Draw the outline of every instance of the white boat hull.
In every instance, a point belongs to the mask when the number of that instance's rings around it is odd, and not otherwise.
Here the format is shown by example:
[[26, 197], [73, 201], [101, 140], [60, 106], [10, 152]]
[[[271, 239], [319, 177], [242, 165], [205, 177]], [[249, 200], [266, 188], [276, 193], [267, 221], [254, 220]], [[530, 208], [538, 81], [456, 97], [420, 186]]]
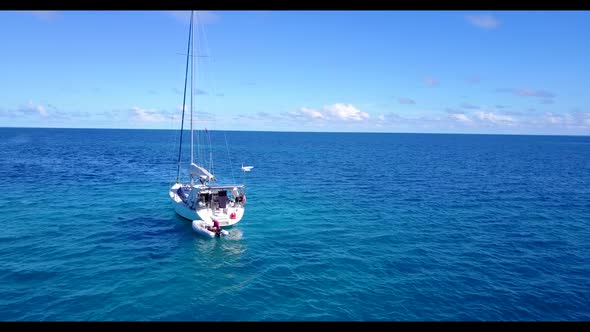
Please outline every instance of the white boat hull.
[[[218, 221], [221, 227], [228, 227], [237, 224], [243, 217], [245, 210], [243, 205], [239, 204], [232, 206], [228, 205], [225, 209], [212, 209], [207, 207], [192, 209], [189, 208], [176, 193], [177, 190], [180, 186], [180, 184], [175, 184], [170, 189], [169, 194], [173, 202], [173, 205], [176, 213], [180, 216], [191, 221], [198, 220], [210, 221], [212, 218]], [[234, 217], [232, 219], [232, 213]]]

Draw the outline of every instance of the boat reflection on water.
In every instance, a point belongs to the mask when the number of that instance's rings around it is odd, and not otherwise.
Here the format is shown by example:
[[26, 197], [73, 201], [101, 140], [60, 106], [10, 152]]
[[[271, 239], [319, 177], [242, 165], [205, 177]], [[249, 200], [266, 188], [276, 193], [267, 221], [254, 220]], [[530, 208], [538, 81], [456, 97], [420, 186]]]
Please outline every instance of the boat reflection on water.
[[202, 236], [195, 234], [193, 243], [194, 245], [195, 251], [194, 259], [202, 263], [204, 259], [210, 259], [216, 265], [235, 264], [234, 259], [239, 259], [246, 250], [246, 246], [242, 240], [243, 236], [243, 231], [235, 227], [228, 230], [229, 234], [220, 239], [216, 239], [213, 241]]

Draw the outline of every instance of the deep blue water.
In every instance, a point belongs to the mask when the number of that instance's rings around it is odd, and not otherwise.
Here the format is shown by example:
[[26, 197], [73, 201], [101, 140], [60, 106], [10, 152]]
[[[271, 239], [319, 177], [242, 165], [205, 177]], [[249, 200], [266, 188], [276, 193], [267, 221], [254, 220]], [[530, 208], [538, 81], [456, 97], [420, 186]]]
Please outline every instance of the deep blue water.
[[[253, 321], [405, 321], [590, 320], [590, 137], [400, 134], [289, 133], [227, 132], [229, 155], [221, 132], [213, 132], [215, 172], [223, 180], [241, 182], [240, 164], [255, 166], [246, 177], [248, 199], [245, 216], [226, 239], [205, 239], [193, 232], [190, 222], [175, 215], [166, 191], [176, 175], [176, 131], [0, 128], [0, 321], [196, 320]], [[226, 164], [230, 158], [234, 168], [234, 180]]]

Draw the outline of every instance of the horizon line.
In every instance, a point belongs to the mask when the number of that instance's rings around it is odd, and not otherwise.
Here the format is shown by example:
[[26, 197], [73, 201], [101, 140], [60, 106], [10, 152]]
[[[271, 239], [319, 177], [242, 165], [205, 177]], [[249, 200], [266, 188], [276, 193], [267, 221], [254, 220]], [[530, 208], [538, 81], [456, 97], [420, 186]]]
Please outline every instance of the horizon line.
[[[235, 130], [213, 129], [207, 129], [208, 131], [227, 132], [257, 132], [280, 133], [306, 133], [329, 134], [395, 134], [440, 135], [484, 135], [507, 136], [552, 136], [557, 137], [561, 136], [566, 137], [590, 137], [590, 134], [522, 134], [500, 133], [469, 133], [435, 132], [374, 132], [352, 131], [305, 131], [273, 130]], [[179, 129], [155, 128], [113, 128], [91, 127], [20, 127], [0, 126], [0, 129], [67, 129], [90, 130], [151, 130], [174, 131], [179, 131]], [[183, 129], [186, 131], [190, 131], [190, 129]], [[194, 130], [197, 131], [204, 129]]]

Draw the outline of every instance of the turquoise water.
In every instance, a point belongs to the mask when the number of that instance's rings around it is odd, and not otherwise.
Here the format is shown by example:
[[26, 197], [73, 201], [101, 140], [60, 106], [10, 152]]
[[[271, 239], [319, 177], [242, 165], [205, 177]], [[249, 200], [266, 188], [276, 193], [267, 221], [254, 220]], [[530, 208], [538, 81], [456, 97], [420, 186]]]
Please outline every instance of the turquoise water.
[[[230, 238], [206, 239], [193, 232], [190, 222], [174, 215], [167, 192], [175, 173], [177, 132], [139, 130], [29, 129], [0, 128], [0, 140], [0, 321], [125, 321], [129, 320], [260, 321], [405, 321], [590, 320], [590, 137], [400, 134], [360, 134], [227, 132], [229, 157], [222, 133], [213, 131], [215, 174], [228, 182], [241, 182], [240, 164], [255, 166], [245, 179], [248, 196], [245, 218], [230, 230]], [[234, 166], [234, 178], [224, 164], [229, 158]]]

